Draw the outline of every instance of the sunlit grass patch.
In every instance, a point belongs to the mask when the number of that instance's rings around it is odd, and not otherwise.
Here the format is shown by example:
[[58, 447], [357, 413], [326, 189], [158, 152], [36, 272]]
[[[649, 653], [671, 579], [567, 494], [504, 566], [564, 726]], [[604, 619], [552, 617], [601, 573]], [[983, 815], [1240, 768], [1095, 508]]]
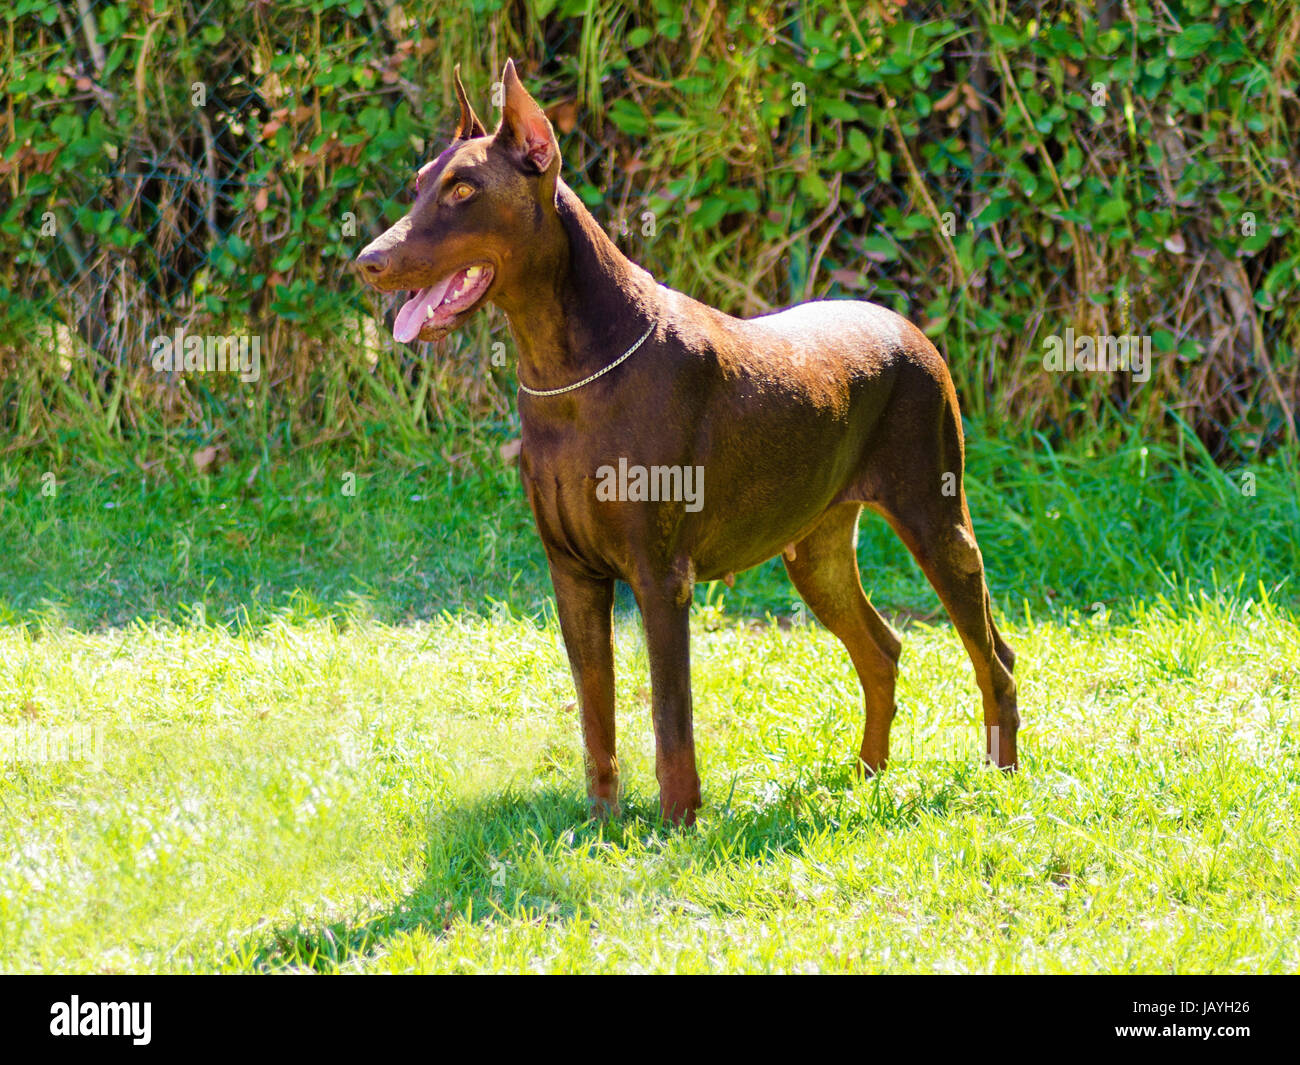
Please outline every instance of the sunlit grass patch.
[[[705, 805], [697, 831], [675, 832], [658, 824], [644, 647], [632, 618], [619, 622], [617, 670], [624, 814], [607, 824], [589, 820], [583, 796], [580, 731], [556, 625], [500, 612], [401, 625], [282, 619], [233, 631], [216, 625], [141, 624], [89, 634], [69, 629], [0, 627], [0, 727], [10, 732], [85, 723], [103, 729], [102, 761], [9, 761], [0, 777], [0, 817], [10, 846], [0, 867], [0, 958], [6, 970], [704, 970], [1294, 970], [1297, 936], [1300, 631], [1287, 611], [1259, 598], [1149, 605], [1123, 623], [1086, 612], [1070, 622], [1004, 621], [1019, 658], [1024, 769], [1009, 779], [978, 764], [977, 697], [968, 661], [947, 624], [907, 626], [891, 770], [863, 783], [851, 771], [861, 731], [860, 694], [843, 650], [819, 626], [742, 623], [700, 611], [694, 628], [696, 720]], [[925, 739], [945, 731], [959, 738], [948, 758]]]

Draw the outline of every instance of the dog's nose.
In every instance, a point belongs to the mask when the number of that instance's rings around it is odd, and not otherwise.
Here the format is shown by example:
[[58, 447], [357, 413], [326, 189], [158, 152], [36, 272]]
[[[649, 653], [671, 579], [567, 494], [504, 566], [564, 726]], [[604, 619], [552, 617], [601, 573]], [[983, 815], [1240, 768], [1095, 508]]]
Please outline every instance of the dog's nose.
[[373, 282], [383, 276], [389, 265], [389, 256], [387, 252], [376, 249], [366, 249], [354, 260], [354, 266], [366, 280]]

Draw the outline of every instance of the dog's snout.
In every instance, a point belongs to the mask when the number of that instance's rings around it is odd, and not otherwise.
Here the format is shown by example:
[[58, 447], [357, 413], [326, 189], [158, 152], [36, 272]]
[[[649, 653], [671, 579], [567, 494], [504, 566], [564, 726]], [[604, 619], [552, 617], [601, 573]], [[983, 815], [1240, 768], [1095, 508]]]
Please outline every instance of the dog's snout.
[[358, 256], [354, 262], [355, 267], [367, 281], [375, 282], [387, 272], [390, 262], [389, 254], [385, 251], [368, 247]]

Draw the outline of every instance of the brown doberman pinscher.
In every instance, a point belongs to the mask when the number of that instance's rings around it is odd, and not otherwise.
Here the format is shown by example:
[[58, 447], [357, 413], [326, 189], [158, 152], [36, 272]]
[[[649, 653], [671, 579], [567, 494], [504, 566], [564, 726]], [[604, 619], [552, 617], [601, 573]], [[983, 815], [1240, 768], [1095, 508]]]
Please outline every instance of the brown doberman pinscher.
[[1012, 652], [994, 625], [984, 571], [962, 487], [964, 448], [957, 398], [944, 360], [920, 329], [888, 309], [864, 301], [811, 302], [749, 320], [734, 318], [662, 285], [623, 255], [560, 177], [560, 150], [550, 122], [507, 61], [501, 124], [489, 135], [454, 78], [461, 112], [453, 143], [417, 173], [415, 201], [408, 214], [362, 251], [355, 265], [380, 291], [413, 290], [394, 320], [399, 341], [440, 339], [490, 300], [507, 314], [519, 351], [522, 480], [548, 559], [562, 631], [578, 692], [587, 752], [588, 793], [599, 809], [618, 810], [611, 610], [616, 578], [629, 583], [642, 613], [648, 650], [662, 817], [689, 825], [701, 803], [693, 737], [688, 618], [696, 582], [726, 579], [783, 552], [788, 573], [809, 608], [847, 647], [866, 697], [860, 767], [872, 773], [886, 766], [900, 641], [868, 601], [860, 582], [855, 545], [863, 505], [883, 515], [912, 553], [938, 593], [969, 654], [982, 695], [987, 757], [1006, 770], [1016, 767], [1018, 718]]

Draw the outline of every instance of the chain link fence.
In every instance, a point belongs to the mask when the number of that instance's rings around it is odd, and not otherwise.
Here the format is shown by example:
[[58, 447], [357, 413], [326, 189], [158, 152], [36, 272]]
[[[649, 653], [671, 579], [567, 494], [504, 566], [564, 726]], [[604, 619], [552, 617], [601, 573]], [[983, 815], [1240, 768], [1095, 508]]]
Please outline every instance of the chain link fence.
[[[46, 320], [61, 322], [95, 353], [120, 363], [140, 347], [141, 339], [177, 328], [206, 328], [205, 319], [223, 309], [214, 298], [205, 299], [225, 263], [239, 257], [241, 223], [265, 183], [256, 177], [265, 164], [248, 124], [260, 99], [257, 81], [236, 49], [200, 50], [204, 65], [169, 60], [165, 46], [179, 27], [153, 21], [145, 31], [151, 47], [142, 50], [132, 80], [121, 77], [122, 48], [106, 53], [101, 22], [115, 27], [121, 5], [81, 0], [75, 5], [60, 5], [57, 20], [36, 34], [35, 45], [50, 54], [49, 69], [58, 70], [54, 90], [65, 104], [80, 100], [87, 105], [84, 123], [64, 109], [19, 150], [17, 162], [66, 149], [83, 156], [79, 166], [62, 171], [58, 188], [26, 187], [27, 197], [43, 200], [35, 241], [18, 280], [20, 292], [34, 296]], [[202, 38], [214, 26], [212, 4], [195, 9], [189, 30]], [[169, 83], [173, 92], [150, 91], [150, 81]], [[48, 110], [36, 102], [32, 114]]]

